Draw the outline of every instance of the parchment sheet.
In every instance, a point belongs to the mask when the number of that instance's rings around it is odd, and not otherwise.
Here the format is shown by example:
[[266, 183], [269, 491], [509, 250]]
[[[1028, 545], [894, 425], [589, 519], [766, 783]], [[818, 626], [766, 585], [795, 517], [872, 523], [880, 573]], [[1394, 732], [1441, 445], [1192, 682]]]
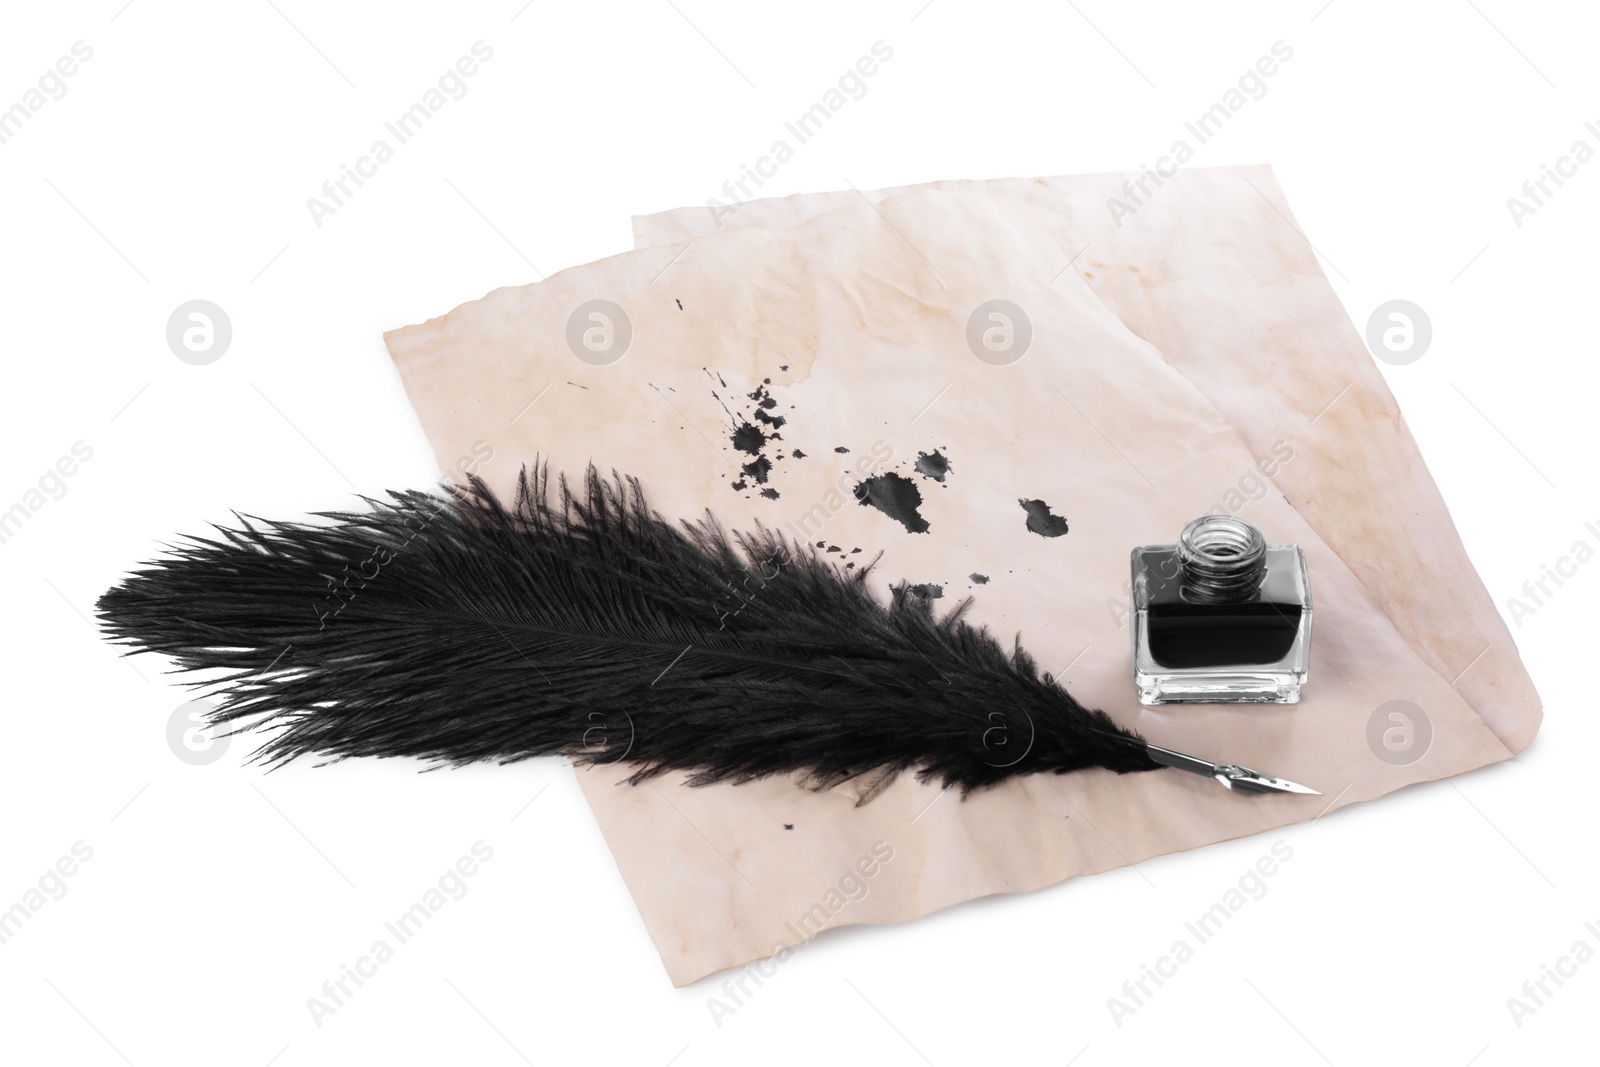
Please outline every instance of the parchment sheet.
[[1297, 459], [1272, 466], [1271, 479], [1349, 565], [1413, 648], [1455, 687], [1514, 753], [1530, 743], [1541, 721], [1540, 702], [1507, 628], [1469, 560], [1449, 513], [1386, 384], [1337, 298], [1269, 165], [1183, 169], [1117, 225], [1106, 205], [1112, 197], [1131, 205], [1124, 183], [1141, 177], [1125, 173], [980, 181], [951, 180], [889, 190], [825, 192], [749, 201], [730, 213], [689, 206], [633, 219], [636, 248], [674, 245], [724, 227], [784, 228], [856, 200], [876, 201], [909, 189], [994, 197], [1003, 204], [1042, 205], [1062, 216], [1063, 256], [1113, 314], [1204, 392], [1259, 456], [1270, 457], [1277, 442], [1289, 442]]
[[[385, 339], [444, 470], [493, 451], [478, 471], [502, 491], [536, 452], [573, 474], [589, 461], [640, 476], [662, 514], [697, 517], [709, 506], [729, 526], [796, 524], [848, 560], [884, 553], [872, 584], [902, 579], [943, 584], [947, 603], [975, 594], [972, 618], [1022, 642], [1079, 697], [1164, 745], [1255, 765], [1321, 788], [1328, 796], [1240, 799], [1187, 774], [1035, 776], [962, 800], [904, 777], [861, 810], [847, 789], [811, 794], [787, 780], [689, 790], [676, 777], [639, 788], [619, 784], [622, 768], [586, 769], [578, 777], [672, 979], [678, 985], [800, 942], [823, 926], [900, 921], [991, 892], [1015, 892], [1315, 816], [1324, 810], [1506, 758], [1512, 751], [1396, 624], [1389, 609], [1281, 493], [1269, 490], [1242, 511], [1275, 539], [1302, 543], [1317, 598], [1312, 680], [1299, 706], [1140, 708], [1129, 680], [1124, 596], [1130, 547], [1168, 540], [1258, 466], [1262, 452], [1155, 343], [1128, 327], [1094, 277], [1063, 269], [1103, 198], [1078, 208], [1015, 196], [949, 195], [923, 190], [848, 202], [780, 229], [731, 226], [678, 247], [639, 250], [491, 295]], [[1296, 248], [1298, 233], [1259, 234], [1267, 220], [1246, 216], [1236, 269], [1282, 283], [1282, 327], [1322, 322], [1327, 284]], [[995, 367], [976, 358], [965, 336], [972, 309], [999, 297], [1028, 309], [1033, 345], [1017, 363]], [[620, 305], [633, 327], [627, 355], [603, 367], [577, 359], [567, 342], [569, 316], [594, 298]], [[1425, 709], [1434, 733], [1426, 755], [1404, 767], [1378, 758], [1367, 741], [1372, 710], [1396, 698]], [[748, 394], [770, 395], [785, 420], [767, 484], [751, 484], [729, 431], [757, 402]], [[864, 472], [899, 472], [919, 484], [927, 533], [916, 533], [847, 493]], [[1243, 318], [1220, 306], [1206, 313], [1191, 348], [1260, 359]], [[1294, 445], [1363, 430], [1335, 405], [1311, 422], [1333, 388], [1287, 427]], [[1018, 498], [1042, 498], [1071, 524], [1068, 535], [1046, 539], [1028, 531]], [[915, 474], [911, 461], [936, 448], [952, 461], [944, 485]], [[1151, 297], [1138, 326], [1179, 331], [1180, 311]], [[853, 871], [872, 891], [856, 901], [839, 891]], [[1181, 287], [1162, 256], [1139, 268]], [[1330, 332], [1358, 345], [1341, 312]], [[1238, 283], [1210, 298], [1236, 300]], [[1337, 476], [1363, 482], [1360, 466]]]

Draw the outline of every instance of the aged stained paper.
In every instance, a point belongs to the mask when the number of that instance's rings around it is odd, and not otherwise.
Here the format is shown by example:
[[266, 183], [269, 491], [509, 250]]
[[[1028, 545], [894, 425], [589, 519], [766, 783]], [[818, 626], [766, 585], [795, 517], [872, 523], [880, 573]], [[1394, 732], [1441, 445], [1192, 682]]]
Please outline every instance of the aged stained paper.
[[[1304, 545], [1317, 598], [1312, 682], [1299, 706], [1141, 708], [1129, 682], [1124, 584], [1132, 545], [1171, 539], [1186, 521], [1210, 509], [1282, 439], [1296, 452], [1277, 477], [1317, 464], [1323, 435], [1359, 432], [1364, 406], [1275, 410], [1285, 422], [1244, 432], [1163, 346], [1183, 310], [1155, 301], [1130, 325], [1098, 276], [1114, 261], [1089, 255], [1063, 271], [1099, 202], [912, 190], [867, 202], [856, 196], [764, 226], [727, 227], [681, 246], [642, 249], [488, 296], [386, 339], [443, 469], [492, 447], [481, 473], [502, 491], [535, 453], [574, 474], [589, 462], [638, 476], [663, 515], [697, 517], [710, 507], [726, 525], [793, 528], [846, 562], [881, 555], [872, 586], [903, 580], [942, 586], [946, 604], [973, 595], [972, 619], [1022, 643], [1081, 699], [1166, 746], [1247, 763], [1322, 788], [1327, 796], [1241, 798], [1179, 772], [1034, 776], [963, 800], [904, 776], [863, 809], [848, 788], [813, 794], [787, 780], [690, 790], [676, 776], [633, 788], [616, 766], [578, 772], [588, 799], [673, 981], [682, 984], [799, 942], [824, 925], [901, 921], [992, 892], [1015, 892], [1312, 817], [1322, 811], [1507, 758], [1512, 750], [1439, 668], [1440, 655], [1398, 628], [1386, 594], [1352, 570], [1349, 531], [1335, 551], [1308, 519], [1307, 499], [1266, 492], [1243, 512], [1274, 538]], [[1279, 322], [1318, 331], [1332, 291], [1303, 282], [1298, 233], [1259, 235], [1267, 220], [1248, 218], [1236, 268], [1285, 283]], [[974, 308], [998, 298], [1026, 309], [1033, 337], [1022, 359], [999, 367], [975, 356], [966, 328]], [[1425, 709], [1434, 735], [1425, 755], [1405, 766], [1377, 757], [1367, 740], [1371, 712], [1397, 698]], [[632, 332], [625, 356], [605, 365], [578, 358], [568, 340], [572, 312], [597, 299], [622, 308]], [[918, 487], [916, 522], [859, 504], [848, 490], [865, 475], [892, 473]], [[1220, 306], [1203, 315], [1188, 349], [1238, 360], [1255, 338]], [[1028, 530], [1021, 499], [1040, 499], [1070, 523], [1067, 535], [1046, 538]], [[783, 420], [754, 453], [740, 448], [735, 431], [759, 409]], [[853, 902], [838, 892], [843, 876], [871, 869], [871, 893]], [[916, 470], [917, 457], [936, 452], [950, 462], [942, 483]], [[1146, 276], [1180, 283], [1153, 252]], [[1240, 301], [1238, 285], [1218, 287], [1215, 302]], [[745, 468], [764, 458], [763, 482]]]
[[1314, 249], [1292, 214], [1270, 166], [1186, 169], [1160, 186], [1124, 187], [1141, 175], [1117, 173], [1060, 177], [938, 182], [899, 189], [816, 193], [753, 201], [715, 214], [704, 207], [686, 207], [633, 219], [637, 248], [665, 246], [728, 227], [782, 228], [863, 198], [874, 201], [909, 189], [996, 198], [1002, 204], [1042, 206], [1060, 215], [1063, 261], [1119, 319], [1203, 391], [1261, 457], [1286, 442], [1296, 460], [1272, 465], [1272, 479], [1349, 565], [1410, 644], [1455, 686], [1513, 752], [1530, 743], [1542, 718], [1538, 697], [1506, 627], [1470, 561], [1398, 406], [1320, 267]]

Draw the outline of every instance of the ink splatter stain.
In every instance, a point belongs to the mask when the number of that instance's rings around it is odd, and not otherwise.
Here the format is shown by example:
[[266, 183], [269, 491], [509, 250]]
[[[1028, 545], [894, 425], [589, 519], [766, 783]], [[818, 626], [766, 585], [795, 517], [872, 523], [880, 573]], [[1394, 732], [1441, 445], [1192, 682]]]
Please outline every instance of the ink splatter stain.
[[914, 464], [914, 469], [925, 477], [941, 483], [945, 482], [946, 477], [952, 468], [949, 459], [936, 449], [932, 452], [919, 452]]
[[754, 455], [759, 453], [766, 443], [768, 439], [767, 435], [758, 427], [749, 422], [745, 421], [734, 430], [731, 436], [731, 442], [736, 449]]
[[926, 599], [937, 599], [943, 596], [943, 585], [932, 583], [923, 583], [910, 586], [910, 592], [914, 595]]
[[[753, 391], [743, 394], [753, 405], [734, 400], [734, 407], [714, 387], [711, 393], [727, 415], [732, 428], [729, 439], [735, 449], [753, 458], [740, 468], [745, 477], [731, 484], [735, 491], [745, 491], [754, 485], [765, 485], [769, 480], [776, 463], [786, 460], [785, 452], [768, 453], [768, 445], [784, 440], [779, 430], [788, 420], [787, 416], [771, 414], [779, 403], [769, 392], [770, 378], [765, 378]], [[774, 501], [780, 497], [777, 489], [762, 489], [759, 495]], [[723, 388], [728, 388], [725, 378], [706, 369], [707, 375]], [[803, 453], [794, 448], [794, 458], [803, 458]]]
[[989, 576], [975, 572], [969, 575], [969, 579], [976, 584], [986, 584], [990, 581]]
[[772, 466], [770, 460], [763, 456], [758, 456], [751, 462], [743, 465], [741, 469], [744, 474], [754, 479], [757, 484], [766, 484]]
[[[735, 480], [724, 478], [734, 491], [743, 495], [756, 493], [769, 500], [779, 500], [780, 490], [759, 488], [770, 483], [783, 484], [787, 461], [814, 458], [814, 454], [785, 442], [783, 431], [794, 420], [797, 404], [785, 402], [788, 398], [775, 396], [771, 377], [764, 378], [750, 391], [743, 390], [736, 376], [732, 384], [720, 373], [701, 367], [710, 385], [711, 396], [726, 416], [727, 438], [735, 450], [750, 458], [739, 467], [742, 475]], [[911, 521], [926, 529], [919, 516], [913, 515]], [[848, 453], [851, 449], [840, 445], [835, 452]], [[912, 512], [920, 501], [919, 497], [911, 501]], [[848, 475], [858, 474], [847, 467], [841, 469]], [[785, 408], [786, 414], [778, 414], [778, 408]]]
[[1029, 531], [1044, 537], [1051, 538], [1065, 535], [1069, 530], [1066, 518], [1052, 514], [1047, 504], [1041, 500], [1019, 499], [1019, 504], [1027, 514], [1026, 527]]
[[790, 823], [784, 823], [782, 827], [786, 830], [791, 831], [794, 829], [794, 824]]
[[681, 299], [675, 298], [675, 302], [680, 311], [684, 308], [681, 302]]
[[854, 494], [861, 505], [874, 507], [901, 524], [911, 533], [927, 533], [930, 527], [918, 510], [923, 501], [917, 486], [909, 479], [897, 473], [887, 472], [867, 479], [856, 485]]

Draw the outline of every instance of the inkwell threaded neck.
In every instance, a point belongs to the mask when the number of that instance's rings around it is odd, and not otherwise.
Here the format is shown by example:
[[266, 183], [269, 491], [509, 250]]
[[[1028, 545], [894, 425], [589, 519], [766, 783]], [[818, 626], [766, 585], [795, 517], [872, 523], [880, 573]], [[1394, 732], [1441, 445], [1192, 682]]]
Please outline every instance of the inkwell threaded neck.
[[1187, 600], [1212, 603], [1228, 603], [1249, 600], [1257, 593], [1266, 573], [1266, 544], [1260, 531], [1251, 523], [1236, 516], [1213, 514], [1191, 521], [1180, 534], [1177, 549], [1182, 569], [1183, 591]]

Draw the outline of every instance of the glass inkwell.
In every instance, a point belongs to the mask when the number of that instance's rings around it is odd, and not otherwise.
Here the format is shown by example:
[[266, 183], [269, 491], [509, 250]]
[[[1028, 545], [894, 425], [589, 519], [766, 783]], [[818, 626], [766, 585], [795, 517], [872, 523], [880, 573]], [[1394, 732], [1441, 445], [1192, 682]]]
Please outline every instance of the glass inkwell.
[[1296, 703], [1307, 679], [1313, 607], [1304, 552], [1294, 543], [1267, 543], [1254, 524], [1232, 515], [1212, 514], [1187, 524], [1176, 544], [1140, 546], [1131, 556], [1134, 621], [1132, 629], [1133, 677], [1143, 704], [1260, 702]]

